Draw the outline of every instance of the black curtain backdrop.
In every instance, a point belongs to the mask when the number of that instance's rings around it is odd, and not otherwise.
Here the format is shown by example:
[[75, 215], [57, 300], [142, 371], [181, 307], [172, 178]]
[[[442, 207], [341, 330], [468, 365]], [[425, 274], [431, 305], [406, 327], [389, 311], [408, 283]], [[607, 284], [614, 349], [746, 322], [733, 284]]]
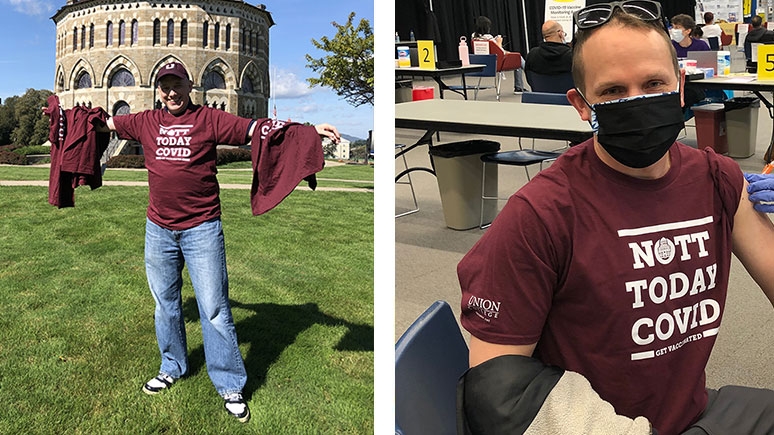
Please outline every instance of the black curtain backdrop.
[[[519, 52], [525, 56], [528, 51], [542, 42], [541, 27], [545, 19], [545, 0], [523, 0], [526, 10], [522, 10], [522, 0], [395, 0], [395, 28], [402, 41], [408, 41], [411, 30], [417, 39], [429, 39], [435, 41], [438, 60], [458, 60], [458, 48], [460, 36], [465, 36], [470, 47], [470, 37], [474, 30], [475, 18], [481, 15], [487, 16], [492, 22], [492, 35], [501, 34], [504, 38], [504, 46], [506, 50]], [[666, 18], [682, 13], [694, 16], [695, 0], [661, 0], [663, 13]], [[587, 0], [586, 5], [608, 2], [604, 0]], [[524, 19], [525, 15], [527, 23], [527, 35], [524, 29]], [[527, 38], [530, 44], [527, 48]]]

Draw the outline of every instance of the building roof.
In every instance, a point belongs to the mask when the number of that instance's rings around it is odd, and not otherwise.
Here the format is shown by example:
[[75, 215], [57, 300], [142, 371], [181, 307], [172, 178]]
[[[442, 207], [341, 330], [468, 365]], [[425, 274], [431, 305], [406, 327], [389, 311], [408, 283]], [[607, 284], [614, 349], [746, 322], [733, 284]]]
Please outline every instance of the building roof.
[[[61, 19], [63, 15], [66, 15], [73, 6], [88, 3], [95, 5], [108, 4], [112, 3], [104, 0], [67, 0], [66, 4], [57, 10], [57, 12], [50, 18], [56, 23]], [[263, 12], [266, 16], [269, 22], [269, 28], [275, 24], [270, 12], [266, 10], [266, 4], [260, 4], [254, 5], [242, 0], [221, 0], [219, 1], [233, 3], [237, 6], [243, 6], [255, 9], [257, 11]], [[185, 3], [192, 4], [201, 3], [205, 5], [211, 2], [203, 1], [199, 2], [193, 1], [188, 1]]]

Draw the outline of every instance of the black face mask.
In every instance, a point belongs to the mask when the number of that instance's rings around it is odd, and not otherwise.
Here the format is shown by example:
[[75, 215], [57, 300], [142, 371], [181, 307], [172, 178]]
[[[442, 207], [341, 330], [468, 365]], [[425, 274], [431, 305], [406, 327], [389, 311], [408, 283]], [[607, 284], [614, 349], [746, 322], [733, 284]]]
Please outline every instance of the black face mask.
[[601, 104], [589, 105], [592, 110], [591, 125], [597, 135], [598, 142], [616, 161], [628, 167], [637, 168], [644, 168], [653, 164], [666, 154], [684, 127], [684, 116], [681, 108], [679, 91], [654, 96], [638, 96]]

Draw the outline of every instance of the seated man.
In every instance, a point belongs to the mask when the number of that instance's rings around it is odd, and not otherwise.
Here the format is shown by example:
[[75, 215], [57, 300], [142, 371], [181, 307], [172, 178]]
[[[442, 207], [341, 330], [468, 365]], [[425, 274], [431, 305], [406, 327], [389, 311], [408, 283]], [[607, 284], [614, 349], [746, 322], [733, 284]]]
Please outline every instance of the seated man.
[[661, 11], [659, 2], [640, 0], [635, 8], [625, 2], [590, 6], [576, 11], [573, 74], [576, 87], [566, 94], [582, 119], [591, 122], [595, 137], [572, 148], [513, 195], [493, 223], [457, 266], [462, 293], [460, 322], [470, 333], [470, 368], [460, 382], [460, 421], [468, 433], [523, 433], [527, 428], [548, 434], [706, 434], [758, 434], [774, 432], [774, 391], [735, 386], [707, 389], [704, 371], [721, 325], [733, 252], [770, 301], [774, 302], [774, 257], [767, 252], [774, 243], [774, 224], [748, 201], [745, 178], [736, 161], [707, 149], [700, 150], [674, 141], [684, 126], [680, 106], [683, 86], [675, 52], [659, 20]]
[[744, 51], [746, 62], [747, 72], [757, 72], [757, 59], [753, 59], [752, 46], [753, 43], [768, 43], [774, 41], [774, 31], [768, 30], [762, 26], [762, 18], [756, 14], [751, 20], [752, 29], [747, 34], [744, 40]]
[[543, 42], [538, 46], [529, 51], [526, 60], [525, 71], [533, 71], [541, 74], [554, 75], [572, 71], [572, 49], [565, 41], [566, 34], [561, 25], [555, 21], [549, 20], [544, 23], [542, 27]]
[[765, 43], [774, 41], [774, 31], [769, 30], [763, 27], [762, 26], [762, 18], [758, 15], [754, 15], [751, 20], [752, 29], [748, 32], [744, 43], [751, 42], [749, 43], [756, 42]]

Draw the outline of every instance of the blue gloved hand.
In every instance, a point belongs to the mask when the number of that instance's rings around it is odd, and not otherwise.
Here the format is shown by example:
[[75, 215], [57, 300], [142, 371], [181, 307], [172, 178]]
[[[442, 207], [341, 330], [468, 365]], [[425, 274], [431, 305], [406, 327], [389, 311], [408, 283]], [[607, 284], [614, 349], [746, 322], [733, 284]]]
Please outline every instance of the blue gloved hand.
[[747, 189], [749, 195], [749, 199], [752, 203], [755, 210], [766, 213], [774, 213], [774, 174], [744, 173], [744, 177], [748, 181], [749, 185]]

